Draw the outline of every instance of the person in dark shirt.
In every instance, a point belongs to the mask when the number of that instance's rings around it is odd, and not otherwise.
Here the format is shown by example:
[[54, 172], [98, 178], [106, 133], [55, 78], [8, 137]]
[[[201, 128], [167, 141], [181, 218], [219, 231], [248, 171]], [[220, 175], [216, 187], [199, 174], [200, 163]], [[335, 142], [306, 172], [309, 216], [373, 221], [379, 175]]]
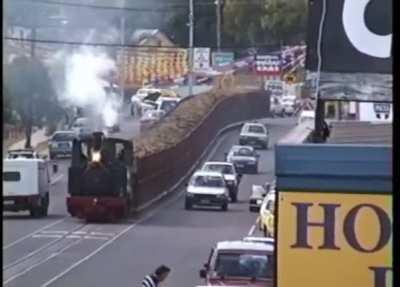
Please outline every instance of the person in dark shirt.
[[162, 265], [156, 269], [154, 273], [146, 276], [145, 277], [142, 282], [141, 286], [144, 287], [158, 287], [160, 283], [164, 281], [168, 276], [170, 272], [170, 268], [164, 265]]

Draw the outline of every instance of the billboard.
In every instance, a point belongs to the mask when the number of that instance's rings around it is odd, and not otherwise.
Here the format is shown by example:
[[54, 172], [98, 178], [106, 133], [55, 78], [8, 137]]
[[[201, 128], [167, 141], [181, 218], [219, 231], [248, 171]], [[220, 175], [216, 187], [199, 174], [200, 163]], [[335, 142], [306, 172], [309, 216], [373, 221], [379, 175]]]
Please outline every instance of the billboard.
[[380, 122], [392, 122], [393, 120], [393, 108], [392, 104], [388, 103], [359, 103], [359, 120], [361, 121]]
[[387, 287], [392, 286], [392, 224], [393, 220], [392, 209], [392, 194], [329, 193], [286, 191], [279, 193], [278, 208], [277, 259], [277, 287], [305, 286], [312, 287], [352, 287], [356, 286], [369, 287]]
[[280, 76], [281, 72], [281, 60], [280, 55], [272, 54], [268, 55], [256, 55], [255, 65], [256, 73], [260, 75], [279, 76]]
[[195, 70], [208, 69], [210, 68], [210, 59], [211, 49], [209, 48], [194, 48], [193, 61], [193, 66]]

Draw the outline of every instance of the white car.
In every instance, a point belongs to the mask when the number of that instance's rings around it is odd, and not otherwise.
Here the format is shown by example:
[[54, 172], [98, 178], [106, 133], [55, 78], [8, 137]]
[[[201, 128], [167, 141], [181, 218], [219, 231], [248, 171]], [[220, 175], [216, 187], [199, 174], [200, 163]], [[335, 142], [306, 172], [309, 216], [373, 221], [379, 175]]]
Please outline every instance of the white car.
[[239, 144], [242, 145], [250, 145], [254, 147], [259, 147], [264, 149], [268, 149], [269, 143], [269, 134], [264, 124], [258, 123], [246, 123], [242, 128], [241, 133], [240, 131]]
[[49, 203], [50, 176], [48, 168], [48, 161], [36, 157], [28, 158], [25, 156], [11, 157], [3, 160], [3, 210], [17, 212], [23, 210], [29, 210], [32, 217], [36, 217], [47, 216]]
[[306, 121], [314, 121], [315, 119], [315, 111], [311, 110], [310, 111], [306, 110], [303, 110], [300, 114], [298, 121], [298, 124], [300, 124]]
[[91, 126], [91, 124], [88, 118], [84, 117], [79, 117], [81, 118], [77, 118], [73, 124], [71, 130], [74, 132], [80, 137], [86, 136], [91, 134], [95, 131], [94, 130]]
[[151, 94], [156, 93], [161, 93], [161, 91], [160, 89], [148, 88], [140, 88], [131, 98], [131, 102], [133, 102], [137, 100], [137, 99], [141, 101], [145, 98]]
[[195, 205], [220, 206], [224, 212], [228, 209], [229, 199], [229, 191], [226, 185], [223, 174], [219, 172], [197, 171], [192, 176], [186, 190], [185, 203], [185, 209], [190, 210]]
[[271, 80], [264, 83], [264, 90], [271, 92], [271, 95], [275, 95], [280, 96], [283, 94], [283, 90], [284, 86], [282, 81], [278, 80]]
[[237, 202], [237, 197], [239, 189], [239, 185], [241, 177], [236, 171], [236, 170], [233, 164], [228, 162], [205, 162], [201, 170], [206, 171], [210, 171], [221, 172], [223, 175], [226, 183], [229, 190], [229, 194], [232, 201], [233, 202]]
[[169, 97], [159, 97], [156, 102], [157, 106], [157, 110], [162, 110], [166, 112], [167, 113], [172, 110], [178, 105], [180, 100], [179, 98]]

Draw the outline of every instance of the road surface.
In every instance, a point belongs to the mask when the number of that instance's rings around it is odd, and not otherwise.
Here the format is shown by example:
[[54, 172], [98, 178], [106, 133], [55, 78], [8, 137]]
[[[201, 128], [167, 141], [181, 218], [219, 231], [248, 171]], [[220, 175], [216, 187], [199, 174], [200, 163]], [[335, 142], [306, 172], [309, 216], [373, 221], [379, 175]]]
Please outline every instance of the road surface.
[[[258, 213], [250, 213], [248, 209], [248, 200], [252, 184], [261, 184], [274, 178], [274, 152], [272, 148], [266, 151], [261, 151], [259, 175], [244, 175], [240, 187], [238, 203], [230, 204], [228, 212], [210, 209], [204, 209], [185, 211], [184, 206], [183, 190], [179, 191], [167, 200], [138, 218], [131, 218], [125, 222], [114, 224], [89, 224], [69, 217], [66, 211], [65, 200], [67, 189], [67, 175], [68, 160], [59, 160], [59, 173], [53, 176], [49, 217], [42, 219], [30, 219], [27, 213], [14, 214], [8, 213], [3, 215], [3, 286], [84, 286], [88, 287], [131, 286], [138, 286], [145, 275], [163, 263], [173, 268], [165, 286], [194, 286], [201, 283], [198, 272], [207, 258], [211, 248], [217, 241], [239, 239], [247, 235], [250, 231], [255, 230], [256, 235], [261, 233], [253, 227]], [[234, 130], [223, 135], [208, 156], [208, 160], [222, 160], [226, 151], [238, 141], [239, 130]], [[294, 126], [294, 119], [268, 119], [268, 124], [273, 144]]]

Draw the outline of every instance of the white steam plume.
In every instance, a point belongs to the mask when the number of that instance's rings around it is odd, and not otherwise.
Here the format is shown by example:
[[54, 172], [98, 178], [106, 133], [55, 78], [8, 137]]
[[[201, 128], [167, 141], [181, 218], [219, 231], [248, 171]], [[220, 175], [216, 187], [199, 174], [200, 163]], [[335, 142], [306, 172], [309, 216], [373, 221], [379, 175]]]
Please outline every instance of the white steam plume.
[[[118, 111], [121, 105], [116, 96], [107, 92], [104, 88], [110, 86], [102, 77], [116, 70], [116, 65], [114, 61], [108, 57], [105, 53], [92, 51], [87, 49], [82, 49], [74, 53], [70, 56], [66, 58], [65, 77], [65, 90], [63, 94], [63, 99], [75, 106], [83, 108], [93, 123], [93, 128], [98, 129], [102, 129], [103, 125], [111, 126], [117, 123], [118, 119]], [[99, 118], [102, 118], [102, 123], [99, 123]]]

